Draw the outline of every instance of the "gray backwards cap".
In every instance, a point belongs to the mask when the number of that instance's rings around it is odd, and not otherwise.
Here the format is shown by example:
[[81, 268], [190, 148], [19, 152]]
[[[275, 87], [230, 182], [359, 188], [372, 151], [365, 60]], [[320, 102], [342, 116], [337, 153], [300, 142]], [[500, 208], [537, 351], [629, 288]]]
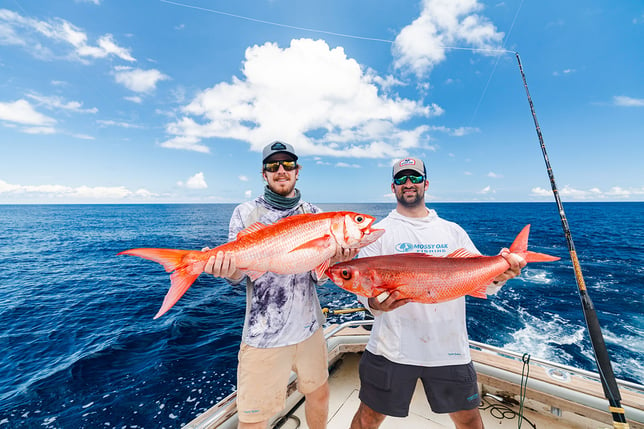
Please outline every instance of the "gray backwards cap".
[[275, 141], [263, 148], [263, 163], [268, 158], [274, 154], [279, 153], [284, 153], [288, 154], [293, 157], [294, 160], [297, 161], [298, 157], [295, 153], [293, 146], [287, 143], [282, 142], [278, 141]]
[[394, 179], [396, 175], [402, 171], [407, 170], [411, 170], [416, 172], [426, 177], [426, 170], [423, 161], [417, 158], [406, 158], [396, 162], [393, 167], [392, 176]]

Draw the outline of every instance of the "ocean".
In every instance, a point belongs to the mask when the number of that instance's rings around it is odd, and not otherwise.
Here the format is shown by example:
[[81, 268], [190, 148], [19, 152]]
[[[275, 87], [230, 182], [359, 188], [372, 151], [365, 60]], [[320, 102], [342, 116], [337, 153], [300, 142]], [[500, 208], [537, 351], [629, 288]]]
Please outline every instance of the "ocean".
[[[245, 291], [203, 274], [167, 314], [153, 321], [170, 284], [168, 275], [157, 263], [116, 253], [133, 247], [159, 247], [199, 249], [225, 243], [233, 205], [216, 204], [178, 205], [0, 205], [0, 428], [179, 428], [234, 390], [237, 354], [245, 306]], [[551, 203], [443, 203], [429, 204], [443, 217], [463, 225], [482, 254], [492, 255], [509, 246], [524, 224], [531, 224], [529, 249], [562, 257], [561, 261], [528, 265], [520, 277], [508, 282], [497, 295], [486, 300], [468, 297], [468, 328], [471, 339], [592, 371], [596, 370], [568, 250], [555, 202]], [[644, 384], [644, 203], [618, 203], [568, 203], [564, 205], [589, 294], [595, 306], [616, 377]], [[359, 306], [354, 296], [328, 282], [319, 289], [322, 306], [335, 309]], [[319, 204], [325, 211], [352, 210], [384, 218], [394, 204]], [[329, 318], [327, 324], [362, 317], [354, 314]]]

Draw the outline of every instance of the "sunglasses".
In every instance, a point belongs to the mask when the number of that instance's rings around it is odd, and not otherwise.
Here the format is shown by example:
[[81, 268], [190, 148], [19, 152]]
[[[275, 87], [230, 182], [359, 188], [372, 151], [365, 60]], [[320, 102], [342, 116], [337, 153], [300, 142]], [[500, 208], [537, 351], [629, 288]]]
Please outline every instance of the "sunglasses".
[[423, 175], [406, 175], [395, 178], [394, 177], [393, 182], [397, 185], [402, 185], [406, 183], [408, 178], [413, 184], [418, 184], [423, 182], [425, 178]]
[[264, 170], [270, 172], [278, 172], [280, 164], [286, 171], [292, 171], [298, 167], [297, 162], [292, 160], [282, 160], [266, 163], [264, 163]]

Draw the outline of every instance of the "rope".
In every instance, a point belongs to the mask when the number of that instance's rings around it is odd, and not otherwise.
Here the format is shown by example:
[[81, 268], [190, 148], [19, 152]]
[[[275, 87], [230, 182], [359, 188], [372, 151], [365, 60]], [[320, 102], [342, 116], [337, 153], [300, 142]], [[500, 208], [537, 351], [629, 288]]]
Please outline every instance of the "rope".
[[[528, 353], [524, 353], [522, 357], [523, 364], [521, 381], [520, 388], [520, 395], [519, 414], [522, 418], [523, 413], [525, 397], [527, 389], [527, 385], [529, 377], [529, 371], [530, 367], [529, 366], [530, 356]], [[518, 429], [522, 428], [521, 427], [522, 419], [520, 419], [518, 423]]]

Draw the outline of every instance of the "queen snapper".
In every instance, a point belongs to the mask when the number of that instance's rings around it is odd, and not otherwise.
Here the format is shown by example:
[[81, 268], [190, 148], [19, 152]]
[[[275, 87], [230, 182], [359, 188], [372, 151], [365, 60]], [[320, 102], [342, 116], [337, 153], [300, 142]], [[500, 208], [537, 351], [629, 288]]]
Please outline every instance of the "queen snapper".
[[339, 248], [359, 248], [373, 242], [383, 234], [384, 230], [371, 228], [375, 218], [369, 215], [346, 211], [311, 214], [302, 214], [290, 216], [270, 225], [256, 223], [241, 231], [235, 240], [206, 251], [151, 248], [137, 248], [123, 251], [117, 254], [132, 255], [151, 260], [162, 264], [167, 272], [171, 272], [171, 286], [164, 299], [162, 306], [154, 318], [160, 317], [174, 305], [203, 271], [208, 259], [221, 251], [233, 253], [236, 266], [253, 280], [269, 271], [280, 274], [295, 274], [314, 270], [320, 279], [328, 267], [331, 258]]
[[[473, 254], [464, 249], [459, 249], [444, 257], [437, 257], [420, 253], [409, 253], [360, 258], [334, 265], [327, 270], [327, 275], [338, 286], [350, 292], [367, 297], [376, 297], [384, 292], [392, 293], [395, 289], [400, 292], [399, 299], [409, 298], [413, 301], [423, 303], [438, 303], [469, 295], [480, 298], [487, 298], [486, 289], [493, 279], [507, 270], [510, 266], [503, 256], [485, 256]], [[527, 263], [536, 262], [557, 261], [559, 257], [528, 251], [527, 247], [530, 225], [526, 225], [518, 235], [509, 250], [525, 259]]]

